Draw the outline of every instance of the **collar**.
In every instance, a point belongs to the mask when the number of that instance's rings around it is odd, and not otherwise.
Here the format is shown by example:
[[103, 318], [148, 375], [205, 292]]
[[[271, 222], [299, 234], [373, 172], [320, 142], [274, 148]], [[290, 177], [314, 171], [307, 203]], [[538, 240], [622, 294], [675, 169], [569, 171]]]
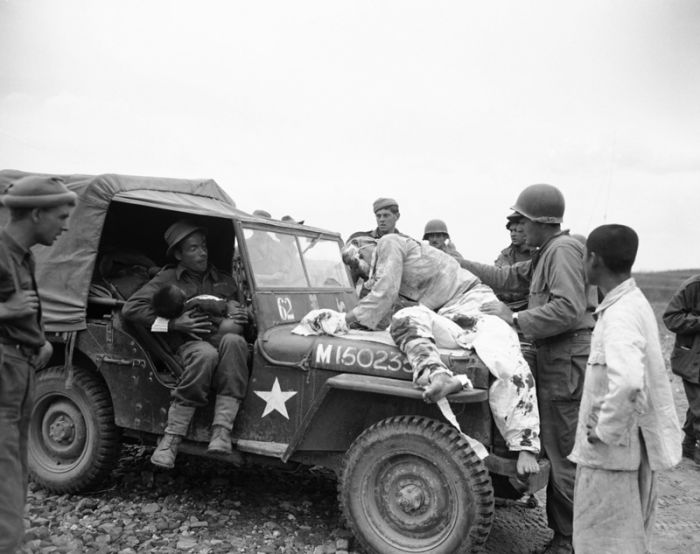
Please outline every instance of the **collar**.
[[31, 254], [29, 250], [25, 248], [16, 241], [12, 235], [7, 232], [5, 228], [0, 233], [8, 248], [11, 251], [22, 259], [23, 259]]
[[[189, 275], [196, 275], [191, 272], [185, 267], [178, 263], [175, 269], [175, 275], [177, 280], [181, 279], [183, 273], [187, 273]], [[207, 269], [201, 277], [211, 276], [215, 276], [214, 275], [215, 268], [210, 264]]]
[[594, 314], [597, 314], [603, 311], [609, 307], [614, 303], [637, 287], [634, 278], [631, 277], [624, 281], [608, 292], [596, 309]]

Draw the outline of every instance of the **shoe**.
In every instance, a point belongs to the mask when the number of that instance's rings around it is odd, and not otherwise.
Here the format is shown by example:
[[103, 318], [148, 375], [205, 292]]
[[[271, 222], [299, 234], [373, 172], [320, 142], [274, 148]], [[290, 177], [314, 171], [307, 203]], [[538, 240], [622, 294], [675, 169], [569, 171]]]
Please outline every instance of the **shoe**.
[[550, 543], [541, 549], [533, 551], [536, 554], [572, 554], [574, 553], [571, 536], [565, 536], [556, 532], [555, 532], [554, 536]]
[[682, 442], [682, 456], [689, 459], [693, 459], [697, 441], [695, 438], [689, 435], [685, 435], [685, 436]]
[[225, 427], [220, 425], [214, 425], [212, 429], [212, 436], [207, 449], [207, 452], [211, 454], [231, 454], [232, 452], [231, 431]]
[[166, 433], [160, 440], [150, 459], [152, 464], [162, 468], [173, 469], [179, 445], [182, 439], [182, 436]]

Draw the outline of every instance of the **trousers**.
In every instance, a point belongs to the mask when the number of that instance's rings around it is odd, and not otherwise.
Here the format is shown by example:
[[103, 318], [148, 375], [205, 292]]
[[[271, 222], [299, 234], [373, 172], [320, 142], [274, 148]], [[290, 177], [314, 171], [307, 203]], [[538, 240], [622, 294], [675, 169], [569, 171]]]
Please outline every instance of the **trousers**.
[[534, 380], [529, 367], [522, 355], [518, 338], [514, 330], [498, 317], [480, 313], [479, 307], [485, 302], [495, 300], [495, 295], [485, 286], [466, 292], [441, 308], [437, 313], [422, 305], [401, 309], [393, 315], [391, 326], [391, 334], [398, 346], [406, 355], [413, 369], [415, 384], [420, 385], [429, 383], [429, 375], [436, 370], [451, 372], [441, 360], [438, 348], [474, 348], [495, 379], [489, 388], [489, 403], [494, 421], [511, 451], [527, 450], [536, 453], [540, 451], [540, 426]]
[[558, 340], [538, 344], [536, 356], [536, 371], [535, 378], [540, 416], [540, 424], [542, 448], [551, 465], [550, 473], [546, 493], [546, 510], [549, 527], [559, 534], [572, 537], [574, 486], [576, 474], [576, 465], [567, 458], [573, 448], [578, 420], [579, 407], [583, 389], [585, 370], [590, 349], [590, 331], [582, 331]]
[[700, 440], [700, 384], [694, 383], [683, 379], [684, 390], [688, 401], [689, 406], [686, 414], [686, 418], [683, 426], [683, 430], [687, 436], [693, 437], [697, 440]]
[[205, 341], [190, 341], [182, 345], [177, 352], [184, 366], [184, 371], [172, 394], [174, 402], [187, 406], [198, 407], [206, 405], [210, 390], [214, 391], [217, 396], [225, 396], [241, 399], [245, 398], [249, 376], [247, 361], [248, 355], [247, 343], [243, 337], [233, 334], [226, 334], [221, 337], [218, 349]]
[[21, 544], [24, 534], [24, 524], [23, 519], [26, 500], [28, 480], [28, 439], [30, 419], [33, 406], [34, 366], [33, 356], [28, 356], [13, 346], [0, 343], [0, 554], [14, 554]]
[[615, 471], [581, 466], [577, 468], [576, 480], [573, 543], [576, 554], [644, 554], [650, 552], [650, 538], [655, 518], [657, 498], [656, 473], [651, 470], [645, 448], [642, 442], [641, 464], [637, 471]]

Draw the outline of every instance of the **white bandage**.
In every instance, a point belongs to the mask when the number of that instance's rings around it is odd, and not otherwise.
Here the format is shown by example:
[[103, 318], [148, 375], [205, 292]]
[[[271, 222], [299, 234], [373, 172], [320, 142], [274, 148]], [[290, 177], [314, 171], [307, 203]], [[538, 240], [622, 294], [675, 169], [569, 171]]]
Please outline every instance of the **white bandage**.
[[151, 332], [160, 333], [168, 333], [169, 319], [158, 316], [152, 325]]

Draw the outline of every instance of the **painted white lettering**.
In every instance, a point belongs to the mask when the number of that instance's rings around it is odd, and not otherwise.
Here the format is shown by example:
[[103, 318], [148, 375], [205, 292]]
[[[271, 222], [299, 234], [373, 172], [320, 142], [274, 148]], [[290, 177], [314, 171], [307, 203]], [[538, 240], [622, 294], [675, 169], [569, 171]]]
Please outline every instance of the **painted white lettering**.
[[383, 371], [387, 371], [387, 366], [385, 363], [388, 358], [388, 352], [381, 350], [377, 352], [377, 356], [374, 365], [374, 369]]
[[326, 345], [318, 344], [316, 352], [316, 360], [315, 360], [317, 364], [323, 364], [321, 363], [329, 364], [331, 363], [332, 345]]
[[369, 368], [373, 365], [374, 357], [372, 350], [365, 348], [363, 348], [358, 351], [357, 356], [357, 364], [361, 367], [365, 369]]

